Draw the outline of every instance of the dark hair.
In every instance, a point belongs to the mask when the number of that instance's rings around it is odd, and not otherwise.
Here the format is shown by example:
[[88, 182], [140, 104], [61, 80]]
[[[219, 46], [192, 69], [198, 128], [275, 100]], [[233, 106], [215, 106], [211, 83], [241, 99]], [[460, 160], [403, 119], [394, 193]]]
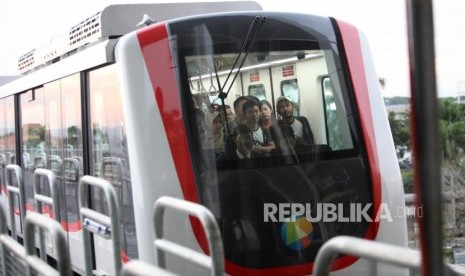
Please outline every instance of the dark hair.
[[248, 126], [244, 124], [239, 124], [234, 130], [234, 137], [235, 137], [240, 134], [245, 134], [252, 133], [252, 132]]
[[241, 96], [237, 98], [236, 98], [233, 104], [233, 105], [235, 109], [239, 107], [239, 102], [244, 101], [242, 100], [247, 100], [247, 97], [245, 96]]
[[[271, 120], [273, 123], [276, 122], [275, 112], [274, 114], [273, 109], [270, 103], [266, 100], [262, 100], [261, 102], [260, 100], [260, 109], [261, 109], [263, 105], [267, 105], [269, 108], [271, 112]], [[260, 122], [259, 122], [260, 124], [262, 123]]]
[[260, 102], [252, 99], [249, 99], [243, 104], [242, 109], [243, 113], [245, 114], [247, 109], [254, 107], [252, 106], [257, 106], [260, 110]]
[[260, 105], [261, 103], [260, 108], [264, 105], [264, 104], [268, 106], [270, 110], [274, 110], [273, 109], [270, 103], [266, 100], [262, 100], [261, 102], [260, 100]]
[[246, 96], [248, 100], [252, 100], [256, 101], [260, 103], [260, 99], [258, 97], [251, 95], [247, 95], [249, 96]]

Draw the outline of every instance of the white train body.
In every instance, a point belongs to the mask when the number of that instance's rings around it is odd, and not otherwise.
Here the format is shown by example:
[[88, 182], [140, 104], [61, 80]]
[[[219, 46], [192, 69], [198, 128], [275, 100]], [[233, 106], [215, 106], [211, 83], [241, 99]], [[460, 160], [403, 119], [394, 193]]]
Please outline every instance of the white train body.
[[[261, 11], [222, 13], [191, 17], [182, 16], [226, 10], [248, 10], [260, 8], [253, 3], [225, 3], [193, 4], [150, 9], [158, 22], [116, 38], [111, 34], [62, 60], [29, 73], [21, 78], [0, 88], [0, 137], [2, 204], [8, 209], [5, 166], [12, 163], [19, 164], [24, 171], [28, 213], [36, 210], [31, 193], [33, 171], [38, 168], [47, 168], [55, 172], [60, 186], [61, 225], [67, 230], [73, 269], [80, 274], [84, 272], [82, 228], [78, 212], [77, 182], [84, 175], [93, 175], [110, 181], [115, 187], [120, 207], [122, 261], [137, 259], [156, 265], [156, 255], [153, 244], [152, 204], [160, 197], [167, 195], [203, 204], [214, 214], [222, 233], [225, 252], [226, 273], [230, 275], [310, 275], [317, 250], [327, 239], [339, 235], [350, 235], [402, 246], [407, 246], [406, 220], [396, 215], [404, 206], [403, 189], [392, 138], [376, 74], [365, 37], [353, 26], [333, 19], [300, 14], [272, 13]], [[224, 102], [232, 107], [237, 97], [251, 95], [269, 102], [277, 119], [274, 140], [277, 147], [271, 154], [252, 158], [252, 165], [245, 165], [232, 157], [236, 145], [224, 123], [222, 150], [205, 142], [216, 138], [209, 126], [205, 130], [203, 118], [211, 115], [213, 110], [202, 109], [201, 97], [219, 104], [220, 89], [230, 74], [230, 83], [240, 68]], [[306, 117], [313, 135], [312, 143], [289, 142], [290, 153], [284, 149], [280, 124], [283, 120], [276, 112], [276, 99], [284, 95], [293, 102], [295, 118]], [[166, 217], [166, 231], [168, 238], [200, 251], [208, 249], [198, 221], [168, 213]], [[406, 275], [406, 271], [347, 256], [341, 256], [334, 262], [333, 275]], [[337, 221], [305, 221], [268, 221], [266, 205], [278, 207], [275, 218], [292, 218], [291, 206], [312, 207], [308, 215], [315, 216], [318, 206], [337, 206]], [[115, 275], [111, 254], [111, 241], [96, 236], [93, 241], [94, 269], [103, 275]], [[175, 258], [167, 258], [168, 269], [184, 275], [205, 275], [204, 271]], [[126, 11], [140, 18], [148, 6], [111, 6], [99, 16], [113, 18], [116, 13]], [[90, 194], [93, 208], [106, 213], [101, 194], [94, 192]], [[21, 236], [20, 213], [16, 212], [19, 232]]]

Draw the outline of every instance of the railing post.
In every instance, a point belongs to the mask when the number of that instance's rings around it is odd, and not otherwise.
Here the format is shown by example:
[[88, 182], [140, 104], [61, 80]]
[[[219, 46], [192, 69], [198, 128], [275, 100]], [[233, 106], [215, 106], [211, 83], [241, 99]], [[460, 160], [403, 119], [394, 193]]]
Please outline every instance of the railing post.
[[[67, 238], [65, 233], [61, 226], [61, 224], [42, 214], [30, 212], [28, 215], [25, 222], [25, 229], [24, 233], [25, 239], [26, 261], [29, 267], [39, 271], [39, 275], [72, 275]], [[47, 231], [50, 235], [57, 249], [57, 254], [58, 272], [48, 265], [46, 261], [42, 263], [36, 261], [37, 257], [35, 255], [36, 250], [35, 243], [35, 228], [40, 228], [40, 232]], [[39, 235], [39, 239], [43, 241], [43, 235]]]
[[[34, 172], [34, 180], [33, 185], [34, 195], [34, 199], [36, 207], [36, 211], [42, 215], [42, 203], [52, 206], [52, 210], [49, 214], [53, 213], [54, 219], [61, 225], [61, 214], [59, 202], [59, 196], [58, 185], [56, 185], [56, 177], [54, 173], [50, 170], [44, 169], [36, 169]], [[40, 193], [40, 187], [43, 179], [47, 179], [48, 184], [50, 188], [51, 197], [45, 196]], [[46, 247], [44, 239], [40, 238], [39, 240], [41, 256], [42, 260], [46, 261]], [[39, 229], [39, 236], [43, 235], [41, 227]]]
[[[20, 222], [22, 226], [25, 220], [26, 212], [26, 202], [24, 186], [23, 175], [21, 167], [13, 164], [9, 164], [6, 168], [6, 183], [8, 194], [8, 199], [10, 218], [12, 236], [17, 240], [17, 234], [16, 229], [14, 207], [14, 195], [18, 195], [19, 199]], [[16, 182], [18, 186], [17, 187], [13, 185], [13, 173], [16, 177]]]
[[[116, 273], [120, 272], [122, 266], [120, 242], [120, 233], [119, 210], [116, 198], [116, 194], [114, 188], [111, 183], [105, 180], [91, 176], [83, 176], [79, 182], [79, 195], [80, 217], [83, 228], [83, 236], [85, 263], [86, 275], [91, 276], [92, 275], [92, 260], [90, 242], [90, 232], [100, 236], [106, 239], [112, 238], [113, 253], [113, 257]], [[107, 204], [108, 204], [109, 216], [104, 215], [91, 209], [88, 194], [88, 187], [95, 187], [104, 191]]]
[[[168, 252], [177, 256], [183, 258], [203, 267], [211, 269], [211, 275], [223, 275], [224, 271], [224, 255], [222, 239], [217, 223], [212, 213], [205, 207], [199, 204], [167, 196], [162, 196], [154, 203], [154, 216], [153, 218], [155, 239], [154, 244], [157, 252], [158, 264], [160, 267], [165, 268], [165, 264], [164, 253]], [[177, 244], [168, 240], [164, 239], [163, 223], [164, 213], [166, 209], [171, 209], [187, 215], [193, 216], [199, 219], [204, 229], [208, 242], [210, 257], [186, 247]]]

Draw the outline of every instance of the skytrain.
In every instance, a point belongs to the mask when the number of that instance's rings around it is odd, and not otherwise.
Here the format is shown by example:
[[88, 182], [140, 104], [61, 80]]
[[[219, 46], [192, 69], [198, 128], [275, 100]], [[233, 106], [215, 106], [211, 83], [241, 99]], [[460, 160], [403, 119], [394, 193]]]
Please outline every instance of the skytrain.
[[[38, 192], [51, 196], [52, 190], [44, 185], [34, 186], [37, 169], [51, 171], [56, 179], [58, 207], [43, 206], [42, 213], [59, 220], [69, 243], [72, 269], [79, 274], [85, 273], [85, 249], [92, 257], [94, 274], [99, 275], [117, 275], [113, 253], [112, 240], [104, 236], [114, 231], [89, 218], [82, 224], [79, 182], [85, 175], [111, 182], [116, 195], [117, 212], [108, 207], [103, 192], [93, 189], [84, 194], [92, 209], [105, 216], [113, 214], [118, 217], [121, 263], [137, 260], [156, 265], [157, 255], [153, 245], [153, 205], [161, 196], [169, 196], [202, 205], [212, 213], [220, 231], [224, 250], [225, 274], [233, 275], [311, 275], [318, 250], [329, 238], [345, 235], [407, 247], [406, 218], [395, 214], [405, 206], [403, 187], [395, 150], [378, 81], [366, 37], [354, 26], [338, 19], [302, 14], [265, 11], [255, 2], [209, 2], [168, 4], [112, 5], [70, 29], [66, 36], [54, 39], [52, 44], [29, 52], [20, 58], [18, 66], [23, 77], [0, 87], [0, 147], [2, 206], [14, 219], [8, 216], [10, 232], [14, 227], [20, 241], [24, 233], [24, 216], [39, 209], [34, 197]], [[208, 255], [206, 239], [198, 220], [169, 213], [165, 217], [165, 235], [172, 240]], [[332, 266], [333, 275], [407, 275], [408, 270], [340, 254]], [[244, 99], [245, 106], [255, 106], [254, 102], [266, 100], [275, 119], [273, 130], [251, 129], [252, 124], [226, 119], [226, 105], [243, 115], [247, 123], [258, 115], [247, 115], [251, 110], [238, 108], [239, 99]], [[205, 271], [175, 257], [166, 258], [166, 268], [183, 275], [205, 275]], [[9, 197], [8, 185], [19, 186], [18, 181], [24, 181], [24, 202], [16, 197]], [[265, 154], [259, 154], [265, 145], [259, 143], [269, 130], [274, 148]], [[312, 140], [302, 139], [296, 121], [309, 126]], [[252, 142], [247, 145], [236, 125], [248, 125]], [[221, 131], [215, 132], [208, 117], [220, 115]], [[83, 239], [83, 230], [93, 228], [95, 234], [89, 246]], [[14, 178], [19, 174], [6, 170], [11, 163], [19, 166], [24, 179]], [[48, 261], [58, 257], [53, 247], [47, 242]], [[284, 98], [292, 108], [289, 114], [281, 110], [279, 104]], [[237, 156], [242, 145], [251, 152]]]

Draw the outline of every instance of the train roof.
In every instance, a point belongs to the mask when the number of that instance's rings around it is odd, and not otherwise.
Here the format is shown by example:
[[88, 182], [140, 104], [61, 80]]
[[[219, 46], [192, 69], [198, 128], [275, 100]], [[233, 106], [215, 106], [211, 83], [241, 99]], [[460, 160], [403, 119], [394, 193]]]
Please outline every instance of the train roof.
[[46, 44], [28, 52], [18, 59], [18, 70], [23, 76], [0, 87], [0, 98], [41, 85], [59, 78], [98, 66], [114, 62], [114, 49], [119, 37], [142, 27], [144, 19], [150, 18], [157, 22], [195, 15], [237, 11], [253, 11], [262, 10], [261, 6], [253, 1], [230, 1], [224, 2], [157, 3], [151, 4], [120, 4], [108, 6], [99, 12], [70, 28], [67, 33], [53, 38]]
[[34, 49], [21, 56], [18, 61], [18, 69], [20, 73], [25, 74], [56, 62], [97, 43], [110, 39], [114, 39], [137, 29], [144, 25], [144, 19], [148, 20], [153, 19], [152, 22], [163, 21], [187, 16], [230, 11], [239, 11], [262, 10], [261, 6], [257, 3], [252, 1], [234, 1], [230, 2], [209, 2], [175, 3], [137, 4], [121, 4], [108, 6], [99, 12], [70, 28], [67, 33], [54, 37], [46, 44], [40, 47]]

